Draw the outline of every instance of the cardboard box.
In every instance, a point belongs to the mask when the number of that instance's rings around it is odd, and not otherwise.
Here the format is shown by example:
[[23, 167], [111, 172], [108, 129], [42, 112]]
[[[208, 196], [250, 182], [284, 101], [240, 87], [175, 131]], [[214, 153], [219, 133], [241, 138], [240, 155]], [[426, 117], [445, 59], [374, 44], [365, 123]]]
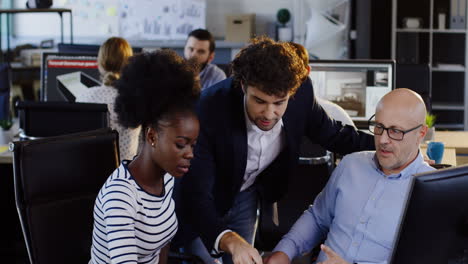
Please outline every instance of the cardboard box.
[[226, 35], [225, 40], [231, 42], [248, 42], [255, 34], [255, 14], [231, 14], [226, 16]]
[[52, 49], [24, 49], [20, 51], [20, 55], [21, 61], [22, 62], [24, 66], [33, 66], [40, 67], [41, 65], [41, 60], [43, 51], [44, 52], [50, 52], [55, 51]]

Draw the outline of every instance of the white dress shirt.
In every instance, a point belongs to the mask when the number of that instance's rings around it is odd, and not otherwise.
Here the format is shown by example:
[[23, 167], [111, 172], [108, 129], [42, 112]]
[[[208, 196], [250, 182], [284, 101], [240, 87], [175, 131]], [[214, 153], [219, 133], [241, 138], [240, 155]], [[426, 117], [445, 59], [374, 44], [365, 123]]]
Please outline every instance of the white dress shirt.
[[[260, 129], [249, 119], [245, 104], [245, 96], [244, 99], [244, 112], [246, 125], [248, 146], [247, 153], [247, 162], [242, 185], [240, 191], [243, 191], [253, 185], [257, 176], [272, 163], [284, 147], [284, 132], [282, 118], [277, 122], [273, 128], [268, 131], [264, 131]], [[220, 252], [219, 247], [219, 243], [222, 236], [226, 233], [233, 230], [227, 229], [220, 233], [216, 239], [214, 248], [215, 252]]]
[[256, 178], [264, 169], [268, 167], [279, 154], [284, 146], [284, 135], [282, 118], [277, 122], [273, 128], [268, 131], [264, 131], [260, 129], [249, 119], [245, 105], [245, 99], [244, 102], [244, 110], [247, 134], [248, 145], [247, 156], [247, 162], [242, 186], [240, 190], [243, 191], [254, 184]]

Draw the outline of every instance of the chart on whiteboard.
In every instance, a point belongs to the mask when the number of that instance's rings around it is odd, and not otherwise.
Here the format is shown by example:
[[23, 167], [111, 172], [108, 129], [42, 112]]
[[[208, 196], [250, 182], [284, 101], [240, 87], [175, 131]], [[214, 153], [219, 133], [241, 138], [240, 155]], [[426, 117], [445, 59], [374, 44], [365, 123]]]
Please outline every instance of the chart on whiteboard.
[[194, 29], [199, 28], [205, 28], [206, 4], [206, 0], [141, 0], [137, 1], [127, 0], [121, 0], [120, 13], [120, 35], [125, 38], [130, 39], [165, 40], [174, 40], [185, 39], [188, 33]]

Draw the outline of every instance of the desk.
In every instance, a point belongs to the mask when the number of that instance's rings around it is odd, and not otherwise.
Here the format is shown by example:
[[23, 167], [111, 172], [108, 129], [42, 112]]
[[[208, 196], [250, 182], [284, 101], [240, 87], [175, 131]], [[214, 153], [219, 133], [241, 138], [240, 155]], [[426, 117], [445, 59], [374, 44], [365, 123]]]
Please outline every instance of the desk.
[[[230, 42], [217, 40], [215, 41], [216, 47], [215, 51], [216, 55], [214, 59], [211, 63], [216, 64], [229, 64], [234, 58], [237, 53], [244, 47], [249, 43], [237, 42]], [[184, 55], [185, 40], [163, 40], [159, 41], [149, 40], [136, 40], [132, 42], [132, 46], [144, 47], [144, 50], [152, 50], [160, 48], [167, 48], [172, 49], [178, 53], [182, 58]]]
[[[2, 134], [1, 133], [0, 136], [0, 147], [0, 164], [12, 164], [13, 162], [13, 152], [8, 151], [8, 143], [10, 142], [4, 142], [7, 141], [16, 141], [20, 139], [16, 135], [19, 134], [19, 119], [14, 117], [13, 121], [13, 125], [10, 129], [10, 136], [7, 137], [10, 139], [4, 139]], [[0, 133], [4, 132], [0, 131]], [[13, 137], [13, 139], [10, 138]]]
[[435, 141], [444, 142], [445, 148], [454, 148], [456, 152], [457, 164], [459, 165], [468, 164], [468, 131], [436, 131], [435, 136]]
[[2, 14], [6, 14], [7, 32], [7, 51], [10, 52], [10, 19], [12, 14], [25, 13], [58, 13], [60, 17], [61, 25], [61, 42], [64, 43], [63, 22], [63, 13], [69, 13], [70, 17], [70, 43], [73, 43], [73, 22], [72, 11], [71, 9], [57, 8], [39, 8], [21, 9], [17, 9], [13, 8], [11, 9], [0, 9], [0, 51], [1, 49], [1, 29], [2, 27], [1, 22]]
[[8, 150], [8, 146], [6, 145], [0, 145], [0, 164], [12, 164], [13, 160], [13, 153]]

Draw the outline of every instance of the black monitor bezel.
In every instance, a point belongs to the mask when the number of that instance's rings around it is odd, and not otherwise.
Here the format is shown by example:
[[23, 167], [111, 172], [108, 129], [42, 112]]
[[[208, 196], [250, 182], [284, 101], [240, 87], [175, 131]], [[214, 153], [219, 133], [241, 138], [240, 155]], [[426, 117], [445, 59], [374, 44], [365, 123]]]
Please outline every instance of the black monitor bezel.
[[[425, 183], [433, 183], [439, 181], [455, 179], [462, 177], [468, 177], [468, 165], [464, 165], [460, 166], [443, 169], [417, 174], [412, 177], [406, 196], [406, 201], [402, 208], [402, 211], [394, 242], [392, 248], [393, 250], [388, 259], [388, 263], [398, 264], [402, 263], [399, 258], [399, 254], [404, 256], [406, 254], [414, 257], [417, 253], [415, 255], [414, 247], [408, 248], [407, 241], [403, 241], [401, 246], [400, 244], [404, 230], [410, 228], [406, 226], [408, 213], [412, 204], [412, 200], [413, 194], [417, 191], [415, 186], [424, 186]], [[404, 263], [414, 263], [412, 259]], [[410, 250], [411, 254], [407, 254], [406, 250]], [[430, 252], [430, 250], [424, 250], [425, 253]], [[427, 204], [427, 206], [433, 206], [433, 204]], [[432, 239], [438, 239], [436, 236]], [[431, 250], [439, 250], [435, 248]], [[424, 222], [424, 219], [420, 220]], [[427, 234], [431, 234], [429, 231]], [[468, 240], [468, 235], [466, 239]], [[428, 262], [423, 262], [430, 264]]]
[[[88, 44], [80, 43], [82, 44], [70, 43], [58, 43], [57, 48], [58, 48], [58, 52], [62, 53], [66, 53], [83, 54], [98, 53], [101, 46], [102, 45], [96, 44]], [[143, 52], [143, 48], [141, 47], [132, 47], [133, 53], [135, 54]]]

